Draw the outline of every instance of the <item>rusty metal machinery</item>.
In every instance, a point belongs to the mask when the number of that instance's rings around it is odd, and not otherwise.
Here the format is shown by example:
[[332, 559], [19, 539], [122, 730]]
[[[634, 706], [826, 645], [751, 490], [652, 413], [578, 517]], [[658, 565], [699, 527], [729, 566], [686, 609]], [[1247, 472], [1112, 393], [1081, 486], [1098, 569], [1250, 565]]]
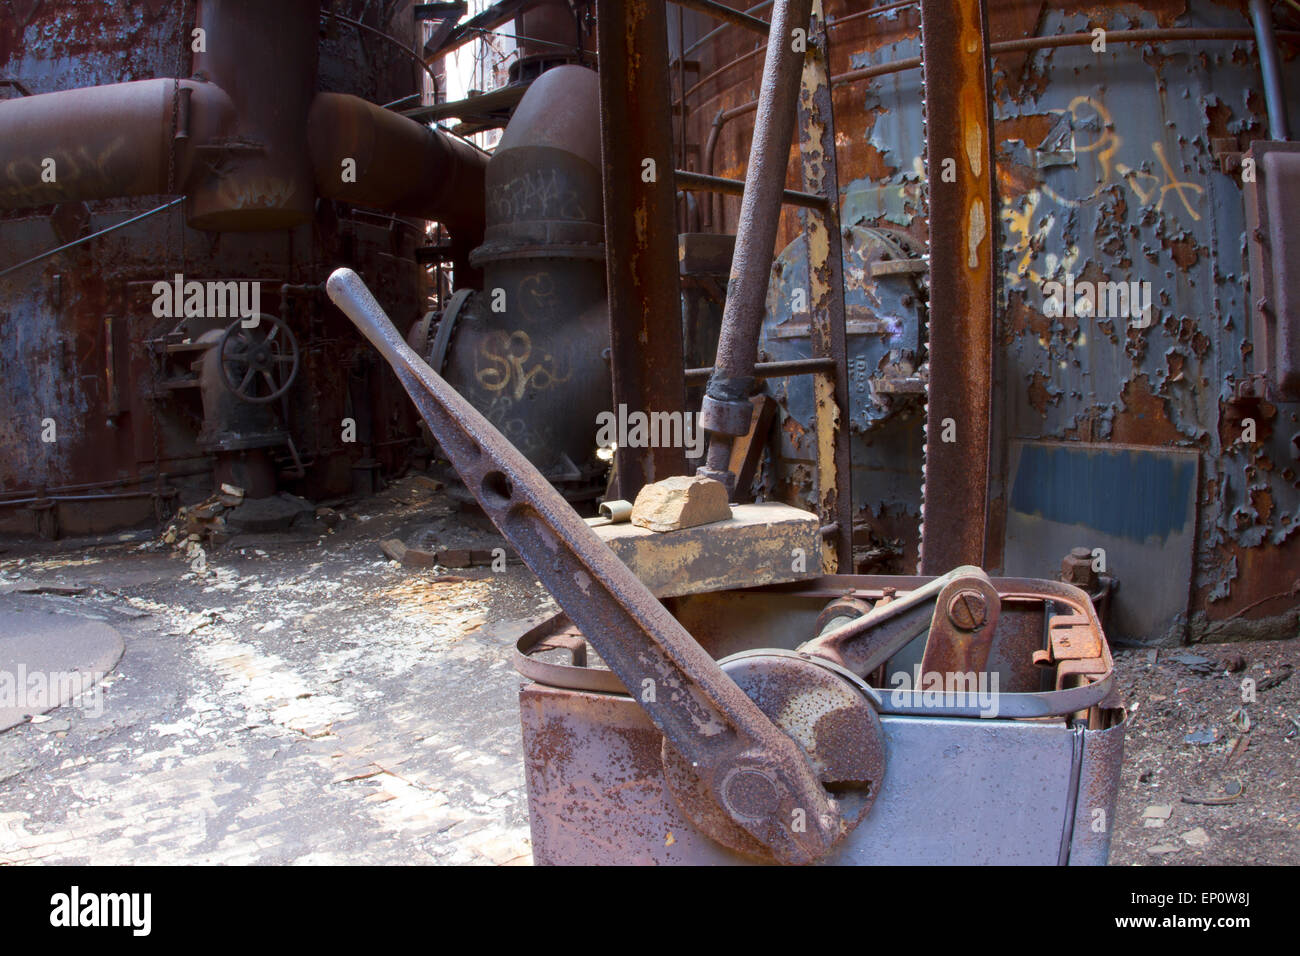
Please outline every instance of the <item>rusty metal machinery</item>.
[[[0, 375], [11, 416], [0, 436], [0, 531], [81, 534], [152, 521], [178, 501], [205, 497], [215, 484], [239, 477], [253, 496], [285, 489], [319, 499], [374, 487], [376, 473], [398, 473], [422, 443], [415, 420], [392, 377], [368, 375], [371, 356], [321, 295], [319, 263], [347, 261], [390, 290], [392, 306], [410, 322], [425, 311], [424, 266], [417, 258], [429, 217], [442, 223], [451, 240], [431, 251], [470, 278], [469, 251], [483, 241], [485, 154], [468, 143], [376, 105], [404, 99], [425, 75], [389, 32], [413, 31], [412, 4], [389, 4], [382, 15], [358, 1], [335, 4], [327, 17], [316, 3], [205, 0], [171, 4], [76, 4], [49, 2], [19, 5], [0, 18]], [[234, 314], [158, 313], [154, 285], [179, 275], [186, 281], [260, 287], [259, 311], [283, 323], [297, 341], [297, 371], [269, 390], [262, 375], [234, 382], [204, 358]], [[41, 421], [56, 422], [58, 441], [41, 442]], [[348, 420], [356, 423], [355, 442], [343, 437]]]
[[[915, 579], [828, 579], [828, 585], [855, 598], [848, 612], [833, 612], [816, 633], [787, 629], [790, 595], [711, 634], [715, 644], [706, 650], [682, 625], [690, 607], [673, 616], [610, 551], [522, 454], [411, 349], [354, 272], [340, 268], [328, 280], [329, 295], [389, 362], [479, 504], [565, 610], [567, 618], [525, 637], [524, 653], [574, 622], [568, 646], [576, 661], [589, 641], [609, 669], [557, 668], [522, 657], [518, 666], [539, 682], [521, 691], [535, 857], [543, 863], [638, 862], [932, 862], [949, 839], [918, 836], [933, 831], [931, 813], [959, 799], [968, 812], [961, 831], [980, 861], [1105, 862], [1108, 841], [1075, 824], [1095, 812], [1113, 814], [1124, 715], [1114, 705], [1110, 656], [1089, 597], [1072, 586], [1039, 581], [991, 581], [979, 568], [961, 567], [939, 578]], [[889, 766], [932, 775], [935, 749], [966, 753], [955, 772], [964, 780], [976, 771], [994, 786], [966, 783], [956, 792], [933, 788], [927, 801], [917, 780], [890, 781]], [[905, 668], [919, 644], [916, 686], [884, 694], [867, 681], [880, 668]], [[926, 686], [927, 674], [970, 677], [970, 687]], [[1013, 691], [988, 690], [987, 679], [1006, 670]], [[1032, 811], [1033, 840], [1023, 828]], [[763, 593], [739, 592], [742, 602]]]
[[[998, 864], [1097, 865], [1107, 860], [1109, 837], [1096, 823], [1113, 818], [1125, 720], [1108, 691], [1109, 655], [1086, 599], [1075, 589], [1034, 581], [988, 578], [971, 568], [940, 578], [830, 575], [805, 584], [698, 595], [669, 602], [670, 610], [731, 677], [821, 765], [854, 766], [874, 783], [866, 790], [833, 782], [836, 797], [857, 796], [855, 826], [822, 862], [868, 865]], [[722, 839], [703, 825], [659, 762], [659, 732], [613, 673], [589, 665], [584, 634], [562, 614], [538, 624], [518, 641], [516, 668], [531, 680], [520, 693], [535, 861], [543, 864], [640, 863], [731, 864], [765, 860], [764, 854]], [[1000, 624], [986, 626], [978, 648], [960, 648], [949, 640], [962, 634], [948, 602], [973, 583], [989, 587], [1001, 606]], [[847, 638], [819, 632], [818, 610], [847, 596], [856, 603], [876, 606]], [[801, 707], [796, 688], [811, 692], [813, 669], [825, 680], [816, 693], [844, 702], [849, 714], [866, 701], [876, 717], [839, 725], [822, 710]], [[962, 684], [918, 663], [951, 655], [968, 659], [984, 653], [986, 662]], [[861, 666], [878, 663], [883, 677], [862, 678]]]
[[[517, 664], [538, 682], [520, 692], [536, 856], [539, 862], [940, 862], [953, 841], [930, 836], [933, 817], [967, 811], [956, 832], [979, 862], [1105, 862], [1108, 828], [1087, 830], [1075, 822], [1113, 813], [1123, 727], [1105, 638], [1088, 594], [1069, 585], [1018, 579], [992, 580], [978, 567], [960, 566], [939, 577], [875, 579], [833, 577], [816, 613], [795, 623], [803, 594], [784, 588], [696, 595], [667, 609], [577, 516], [541, 473], [476, 407], [484, 398], [460, 394], [412, 349], [356, 274], [344, 267], [327, 282], [328, 293], [391, 365], [466, 487], [566, 612], [525, 638]], [[804, 73], [803, 122], [831, 130], [826, 138], [801, 136], [806, 161], [823, 168], [804, 185], [831, 190], [826, 200], [809, 191], [801, 197], [820, 217], [819, 255], [808, 269], [818, 316], [812, 337], [822, 348], [818, 440], [827, 518], [847, 502], [836, 409], [848, 405], [838, 224], [833, 212], [835, 144], [819, 4], [775, 3], [756, 136], [719, 349], [702, 417], [712, 437], [705, 472], [731, 481], [731, 440], [746, 433], [757, 366], [757, 341], [782, 190], [777, 148], [792, 137], [801, 67]], [[808, 65], [786, 39], [805, 24], [821, 58]], [[497, 235], [513, 259], [536, 213]], [[575, 666], [557, 669], [530, 654], [547, 647], [568, 649]], [[966, 252], [989, 273], [991, 240], [985, 231]], [[923, 795], [927, 782], [955, 769], [963, 784]], [[435, 362], [441, 367], [451, 337], [444, 315]], [[474, 312], [462, 297], [454, 302], [456, 325]], [[605, 7], [602, 40], [621, 35]], [[585, 668], [588, 641], [606, 667]], [[823, 533], [847, 542], [847, 525]], [[965, 754], [945, 769], [940, 755]], [[741, 614], [732, 599], [759, 605]], [[509, 148], [500, 167], [513, 174]]]
[[[411, 350], [355, 273], [341, 268], [328, 280], [329, 293], [391, 365], [476, 500], [547, 587], [594, 636], [605, 662], [628, 684], [639, 687], [647, 680], [658, 688], [645, 708], [700, 780], [703, 798], [721, 804], [734, 787], [744, 792], [752, 773], [771, 781], [773, 805], [750, 815], [745, 797], [734, 822], [783, 860], [806, 863], [821, 856], [839, 839], [844, 824], [837, 809], [791, 740], [776, 731], [749, 698], [739, 692], [640, 582], [594, 534], [522, 454]], [[806, 809], [811, 832], [793, 832], [781, 824], [797, 806]]]
[[[1288, 5], [1268, 2], [1074, 5], [1067, 3], [828, 3], [829, 88], [835, 114], [844, 281], [850, 477], [855, 568], [908, 573], [929, 553], [934, 571], [963, 560], [1014, 574], [1049, 574], [1073, 548], [1086, 544], [1099, 573], [1110, 576], [1115, 636], [1142, 643], [1292, 634], [1300, 479], [1300, 412], [1293, 387], [1295, 325], [1292, 239], [1284, 218], [1295, 146], [1283, 140], [1295, 126], [1300, 18]], [[685, 61], [696, 66], [677, 91], [688, 157], [698, 148], [698, 172], [733, 180], [754, 169], [750, 154], [764, 41], [753, 29], [710, 21], [684, 36]], [[767, 376], [764, 390], [778, 404], [768, 452], [755, 484], [757, 494], [821, 510], [825, 474], [817, 384], [805, 373]], [[786, 208], [778, 238], [757, 362], [816, 362], [815, 326], [824, 310], [800, 307], [814, 285], [818, 212]], [[1085, 311], [1054, 313], [1046, 291], [1052, 282], [1104, 288], [1135, 281], [1152, 294], [1150, 322]], [[733, 192], [702, 200], [706, 228], [733, 233], [744, 224]]]
[[564, 64], [541, 74], [523, 97], [488, 164], [486, 176], [487, 225], [483, 243], [470, 253], [470, 262], [484, 274], [481, 290], [462, 283], [422, 354], [463, 395], [492, 421], [534, 464], [573, 499], [593, 498], [602, 491], [605, 465], [596, 458], [596, 416], [609, 407], [609, 321], [606, 300], [598, 114], [597, 74], [583, 67]]

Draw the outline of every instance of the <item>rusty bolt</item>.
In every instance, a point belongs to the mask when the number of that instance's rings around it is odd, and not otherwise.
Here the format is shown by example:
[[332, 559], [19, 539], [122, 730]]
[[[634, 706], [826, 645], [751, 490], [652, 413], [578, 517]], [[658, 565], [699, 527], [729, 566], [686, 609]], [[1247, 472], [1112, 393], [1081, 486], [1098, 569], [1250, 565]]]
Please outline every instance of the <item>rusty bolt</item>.
[[1095, 583], [1092, 565], [1093, 560], [1091, 551], [1084, 547], [1076, 547], [1062, 560], [1061, 571], [1061, 581], [1081, 588], [1090, 591]]
[[976, 590], [967, 589], [959, 592], [949, 602], [947, 612], [950, 622], [959, 629], [966, 631], [974, 631], [983, 625], [987, 618], [987, 606], [984, 595]]

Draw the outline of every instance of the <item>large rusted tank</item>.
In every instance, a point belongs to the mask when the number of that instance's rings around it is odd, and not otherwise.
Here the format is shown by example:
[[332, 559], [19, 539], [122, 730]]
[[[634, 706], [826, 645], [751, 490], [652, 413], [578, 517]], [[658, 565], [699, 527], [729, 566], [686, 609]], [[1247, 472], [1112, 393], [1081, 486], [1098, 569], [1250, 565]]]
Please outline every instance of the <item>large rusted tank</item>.
[[[988, 0], [1000, 285], [994, 330], [992, 427], [986, 568], [1008, 574], [1050, 575], [1072, 547], [1086, 547], [1118, 581], [1109, 632], [1119, 639], [1153, 641], [1294, 634], [1296, 622], [1295, 570], [1300, 564], [1300, 396], [1279, 390], [1256, 346], [1252, 323], [1247, 207], [1256, 201], [1241, 171], [1252, 144], [1274, 140], [1248, 0], [1171, 0], [1078, 4]], [[926, 291], [925, 95], [916, 3], [861, 4], [827, 0], [845, 257], [857, 570], [909, 573], [915, 568], [920, 525], [923, 448]], [[744, 178], [763, 54], [759, 35], [688, 13], [684, 31], [686, 165], [719, 176]], [[810, 506], [816, 483], [811, 381], [807, 377], [768, 381], [781, 406], [758, 493]], [[778, 361], [808, 356], [807, 317], [790, 308], [808, 267], [798, 212], [786, 207], [761, 357]], [[1054, 308], [1051, 283], [1135, 283], [1153, 296], [1148, 324]], [[1295, 131], [1300, 101], [1299, 16], [1280, 3], [1271, 5], [1283, 88]], [[740, 199], [716, 195], [700, 201], [705, 230], [734, 233]], [[792, 148], [787, 186], [800, 189], [798, 144]], [[935, 63], [924, 74], [932, 85], [944, 83], [945, 66]], [[763, 17], [768, 5], [745, 4]]]
[[[460, 259], [481, 240], [484, 155], [471, 146], [379, 107], [417, 94], [426, 74], [398, 44], [415, 45], [416, 23], [410, 3], [388, 4], [384, 17], [364, 2], [333, 4], [328, 15], [314, 2], [259, 3], [248, 0], [200, 0], [196, 3], [4, 3], [0, 8], [0, 148], [0, 396], [0, 530], [74, 534], [131, 525], [231, 480], [257, 495], [285, 489], [316, 500], [365, 489], [404, 467], [423, 439], [401, 390], [324, 298], [320, 285], [331, 267], [348, 262], [385, 292], [387, 306], [407, 325], [426, 313], [427, 266], [416, 258], [433, 217], [452, 230], [449, 256]], [[187, 282], [258, 284], [258, 312], [281, 323], [297, 346], [289, 390], [269, 402], [237, 399], [207, 356], [231, 324], [231, 315], [174, 315], [158, 293], [178, 276]], [[160, 206], [181, 193], [184, 203], [19, 269], [9, 267]], [[42, 178], [44, 158], [55, 158], [55, 179]]]

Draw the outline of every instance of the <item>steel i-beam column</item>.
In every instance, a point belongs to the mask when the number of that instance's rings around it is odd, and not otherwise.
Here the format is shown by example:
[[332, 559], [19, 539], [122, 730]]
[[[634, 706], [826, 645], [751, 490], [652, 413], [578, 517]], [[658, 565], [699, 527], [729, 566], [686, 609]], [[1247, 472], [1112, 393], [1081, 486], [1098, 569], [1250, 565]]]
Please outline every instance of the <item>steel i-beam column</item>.
[[929, 201], [929, 372], [921, 544], [921, 574], [941, 574], [964, 564], [983, 566], [988, 520], [997, 211], [994, 196], [987, 17], [985, 0], [920, 0]]
[[[665, 3], [660, 0], [601, 0], [597, 8], [605, 235], [614, 405], [645, 413], [684, 411], [685, 399], [674, 171]], [[686, 472], [683, 448], [618, 448], [616, 455], [616, 496], [632, 500], [642, 485]]]

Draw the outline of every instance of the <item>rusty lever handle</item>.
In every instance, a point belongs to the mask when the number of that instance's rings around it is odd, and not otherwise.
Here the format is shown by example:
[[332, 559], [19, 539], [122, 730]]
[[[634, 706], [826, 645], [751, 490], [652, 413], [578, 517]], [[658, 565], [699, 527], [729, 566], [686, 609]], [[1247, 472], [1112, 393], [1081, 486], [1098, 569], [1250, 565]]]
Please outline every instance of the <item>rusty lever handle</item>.
[[[409, 347], [360, 278], [351, 269], [340, 268], [329, 277], [326, 292], [390, 364], [470, 492], [680, 755], [686, 759], [723, 810], [783, 862], [808, 863], [825, 856], [847, 830], [837, 805], [821, 785], [798, 746], [776, 727], [626, 566], [606, 546], [525, 457]], [[733, 809], [727, 793], [729, 781], [746, 778], [744, 771], [757, 771], [774, 783], [773, 811], [758, 819]]]

